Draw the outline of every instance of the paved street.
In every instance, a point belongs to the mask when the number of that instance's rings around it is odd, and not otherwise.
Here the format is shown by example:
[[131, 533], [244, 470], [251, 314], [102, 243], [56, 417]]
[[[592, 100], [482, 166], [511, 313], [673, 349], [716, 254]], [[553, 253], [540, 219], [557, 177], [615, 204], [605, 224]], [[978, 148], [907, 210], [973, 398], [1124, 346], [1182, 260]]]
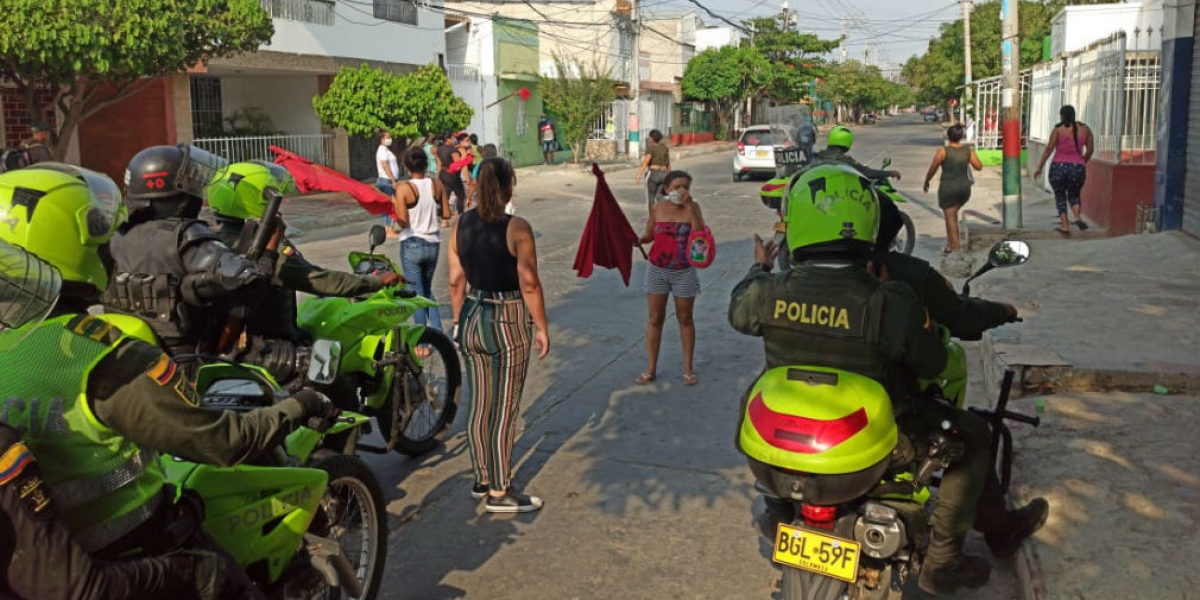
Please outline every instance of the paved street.
[[[771, 597], [778, 573], [751, 527], [752, 479], [733, 443], [739, 397], [763, 363], [760, 341], [734, 333], [725, 322], [729, 292], [750, 265], [752, 234], [769, 234], [774, 218], [756, 197], [761, 181], [731, 182], [731, 153], [674, 161], [697, 177], [692, 193], [702, 205], [720, 247], [715, 264], [700, 273], [704, 288], [696, 309], [698, 386], [683, 387], [678, 330], [668, 317], [657, 381], [646, 388], [633, 383], [644, 368], [645, 297], [640, 288], [645, 262], [638, 256], [628, 289], [615, 271], [600, 270], [584, 281], [570, 268], [593, 195], [594, 178], [574, 171], [556, 170], [521, 178], [516, 189], [516, 210], [534, 224], [551, 325], [552, 353], [532, 365], [523, 405], [524, 432], [515, 451], [516, 482], [547, 501], [543, 512], [514, 517], [489, 515], [468, 494], [472, 479], [465, 441], [466, 396], [445, 447], [420, 461], [394, 455], [368, 458], [384, 484], [393, 518], [384, 599], [440, 600], [453, 598], [606, 599], [667, 598], [757, 599]], [[918, 253], [932, 260], [944, 239], [935, 195], [920, 194], [919, 185], [943, 130], [909, 117], [860, 128], [854, 156], [874, 166], [886, 155], [904, 175], [899, 188], [916, 200], [905, 209], [914, 217], [919, 235]], [[346, 251], [366, 247], [366, 223], [309, 231], [296, 240], [311, 261], [344, 269]], [[636, 230], [646, 209], [632, 170], [610, 173], [611, 184]], [[997, 564], [990, 588], [968, 597], [1004, 600], [1017, 597], [1015, 577], [1009, 564]], [[436, 290], [449, 317], [444, 268], [439, 269]], [[967, 206], [986, 214], [992, 207], [980, 199]], [[395, 255], [398, 244], [390, 239], [384, 251]]]

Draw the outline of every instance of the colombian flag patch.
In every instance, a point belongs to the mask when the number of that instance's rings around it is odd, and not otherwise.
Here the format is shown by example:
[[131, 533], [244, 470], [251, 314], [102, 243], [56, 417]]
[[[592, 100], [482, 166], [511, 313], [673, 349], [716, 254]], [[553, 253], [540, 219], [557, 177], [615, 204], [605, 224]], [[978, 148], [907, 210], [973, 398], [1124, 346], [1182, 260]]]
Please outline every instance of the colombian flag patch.
[[175, 375], [177, 367], [175, 362], [170, 359], [166, 354], [162, 354], [155, 365], [145, 373], [151, 378], [160, 386], [165, 386], [172, 380]]
[[0, 458], [0, 486], [7, 484], [21, 474], [27, 466], [33, 462], [33, 457], [26, 447], [23, 443], [16, 443], [5, 452]]

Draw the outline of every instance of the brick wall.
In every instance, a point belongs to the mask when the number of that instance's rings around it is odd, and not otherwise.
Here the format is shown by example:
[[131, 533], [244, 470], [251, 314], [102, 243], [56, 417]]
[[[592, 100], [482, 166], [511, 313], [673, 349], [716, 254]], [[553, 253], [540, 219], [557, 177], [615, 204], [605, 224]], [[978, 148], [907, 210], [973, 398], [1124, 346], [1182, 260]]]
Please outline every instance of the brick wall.
[[[32, 124], [27, 107], [22, 94], [14, 88], [0, 88], [0, 111], [2, 111], [3, 125], [0, 129], [3, 133], [3, 138], [0, 142], [5, 147], [15, 147], [31, 137], [32, 133], [30, 129]], [[44, 90], [38, 93], [40, 101], [49, 106], [53, 99], [52, 93]], [[55, 124], [53, 110], [51, 107], [42, 120], [53, 127]]]
[[118, 183], [123, 182], [125, 168], [134, 154], [148, 146], [177, 143], [174, 114], [174, 89], [167, 78], [161, 78], [121, 101], [109, 106], [85, 120], [79, 127], [80, 162], [82, 166], [106, 173]]

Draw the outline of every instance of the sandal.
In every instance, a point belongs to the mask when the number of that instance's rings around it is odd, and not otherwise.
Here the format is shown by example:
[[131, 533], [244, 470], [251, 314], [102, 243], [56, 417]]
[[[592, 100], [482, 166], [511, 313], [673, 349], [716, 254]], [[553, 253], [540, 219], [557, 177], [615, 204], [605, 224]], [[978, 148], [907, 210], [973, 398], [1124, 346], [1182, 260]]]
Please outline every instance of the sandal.
[[1076, 222], [1075, 220], [1075, 224], [1080, 230], [1081, 231], [1085, 231], [1090, 227], [1082, 220], [1077, 220]]
[[639, 385], [646, 385], [656, 380], [656, 374], [651, 372], [645, 372], [639, 375], [635, 381]]
[[1060, 225], [1059, 227], [1055, 227], [1054, 230], [1061, 234], [1065, 236], [1069, 236], [1070, 232], [1069, 228], [1067, 229], [1063, 229]]
[[683, 382], [685, 386], [693, 386], [698, 383], [698, 379], [696, 373], [688, 373], [683, 375]]

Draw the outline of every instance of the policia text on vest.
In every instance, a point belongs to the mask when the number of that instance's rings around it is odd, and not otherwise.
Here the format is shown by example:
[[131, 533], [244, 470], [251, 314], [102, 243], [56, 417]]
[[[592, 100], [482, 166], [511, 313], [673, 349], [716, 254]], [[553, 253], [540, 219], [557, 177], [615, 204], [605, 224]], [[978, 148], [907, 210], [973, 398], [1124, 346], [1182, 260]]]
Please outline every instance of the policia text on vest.
[[789, 321], [809, 325], [813, 325], [849, 331], [851, 328], [848, 309], [834, 305], [824, 305], [776, 300], [773, 315], [774, 320], [785, 319]]

